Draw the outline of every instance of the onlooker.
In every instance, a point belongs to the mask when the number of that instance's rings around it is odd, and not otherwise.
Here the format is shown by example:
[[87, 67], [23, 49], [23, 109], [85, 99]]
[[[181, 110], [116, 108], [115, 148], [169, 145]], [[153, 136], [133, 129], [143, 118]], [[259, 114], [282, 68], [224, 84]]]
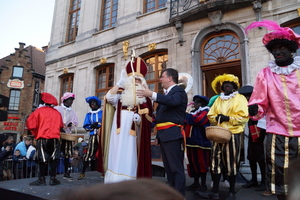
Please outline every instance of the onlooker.
[[26, 172], [27, 174], [27, 168], [26, 163], [27, 165], [26, 158], [28, 147], [32, 145], [32, 137], [28, 136], [23, 136], [23, 141], [17, 144], [14, 150], [14, 151], [19, 150], [20, 152], [20, 157], [19, 162], [20, 162], [18, 166], [22, 168], [22, 173], [17, 175], [19, 176], [17, 177], [21, 176], [21, 178], [25, 178], [27, 177]]
[[3, 146], [7, 139], [7, 136], [2, 134], [0, 134], [0, 181], [4, 180], [3, 179], [3, 162], [9, 155], [12, 150], [12, 147], [10, 146], [6, 146], [4, 149]]
[[300, 83], [299, 79], [300, 73], [300, 57], [293, 54], [300, 48], [300, 35], [296, 34], [291, 28], [284, 28], [279, 26], [276, 21], [265, 20], [251, 23], [245, 31], [257, 27], [265, 27], [270, 31], [264, 36], [262, 41], [266, 48], [274, 57], [276, 61], [269, 61], [268, 66], [260, 71], [256, 78], [253, 92], [249, 101], [249, 114], [253, 120], [257, 120], [266, 115], [266, 178], [267, 188], [271, 193], [276, 194], [279, 200], [283, 200], [287, 199], [288, 187], [288, 179], [289, 165], [291, 161], [299, 157], [300, 117], [299, 119], [300, 109], [300, 97], [299, 99]]
[[145, 88], [137, 91], [137, 96], [142, 97], [150, 97], [159, 104], [156, 111], [157, 138], [156, 142], [160, 144], [163, 162], [166, 173], [167, 174], [168, 184], [176, 189], [183, 195], [185, 195], [185, 185], [186, 185], [184, 165], [184, 134], [183, 127], [186, 113], [187, 103], [187, 95], [185, 91], [182, 87], [178, 86], [178, 71], [172, 68], [167, 68], [162, 71], [160, 79], [162, 86], [165, 90], [166, 95], [157, 93]]
[[12, 159], [11, 161], [14, 151], [12, 150], [14, 150], [16, 145], [14, 141], [14, 137], [10, 135], [9, 135], [7, 139], [7, 140], [3, 146], [5, 149], [8, 146], [12, 147], [11, 148], [10, 154], [7, 156], [3, 163], [3, 180], [12, 180], [13, 178], [12, 173], [13, 175], [12, 163]]
[[15, 149], [14, 150], [14, 151], [18, 150], [20, 151], [20, 155], [25, 158], [26, 157], [27, 151], [30, 145], [31, 147], [32, 143], [32, 137], [28, 136], [24, 136], [26, 137], [23, 137], [23, 141], [22, 141], [16, 145]]
[[[189, 160], [189, 164], [187, 165], [188, 173], [190, 177], [194, 178], [194, 183], [188, 187], [193, 188], [199, 188], [200, 191], [207, 191], [206, 180], [207, 172], [209, 172], [210, 157], [211, 151], [211, 142], [207, 139], [205, 129], [206, 127], [210, 126], [209, 119], [207, 118], [207, 114], [209, 110], [208, 104], [210, 100], [206, 96], [196, 95], [193, 98], [194, 105], [194, 109], [189, 113], [187, 113], [185, 120], [186, 124], [185, 125], [186, 143], [188, 160]], [[200, 186], [199, 179], [201, 177], [201, 184]]]
[[25, 162], [25, 156], [24, 158], [21, 154], [21, 151], [18, 149], [14, 151], [13, 160], [13, 170], [14, 178], [12, 179], [20, 179], [25, 177], [24, 170], [22, 169], [26, 169]]
[[222, 143], [212, 142], [212, 157], [211, 168], [213, 184], [211, 191], [201, 192], [199, 190], [198, 194], [204, 198], [219, 199], [219, 184], [221, 177], [222, 168], [225, 168], [226, 173], [227, 173], [230, 186], [229, 189], [229, 193], [226, 199], [235, 199], [235, 188], [236, 176], [238, 172], [242, 142], [241, 140], [245, 124], [248, 120], [248, 113], [247, 100], [242, 94], [238, 94], [237, 90], [239, 87], [239, 78], [231, 74], [224, 74], [216, 77], [211, 84], [214, 91], [218, 94], [217, 85], [221, 86], [221, 95], [216, 99], [207, 115], [212, 125], [216, 125], [220, 122], [219, 126], [229, 129], [232, 134], [231, 139], [226, 143]]
[[11, 157], [12, 158], [14, 151], [13, 152], [14, 148], [15, 150], [16, 144], [13, 136], [9, 135], [8, 138], [3, 147], [6, 148], [6, 146], [11, 146], [12, 147], [10, 153], [12, 154], [10, 155]]
[[[62, 117], [63, 121], [64, 127], [61, 131], [68, 134], [71, 134], [73, 129], [75, 129], [78, 125], [78, 118], [76, 112], [72, 109], [72, 105], [75, 98], [75, 94], [69, 92], [65, 92], [61, 98], [61, 106], [56, 106], [55, 109], [57, 109], [60, 113]], [[64, 173], [63, 178], [66, 179], [73, 179], [70, 175], [70, 170], [71, 166], [70, 161], [72, 157], [73, 153], [73, 141], [65, 140], [66, 139], [61, 139], [61, 150], [64, 162]]]
[[98, 136], [99, 138], [98, 131], [101, 126], [102, 121], [102, 117], [101, 102], [101, 101], [98, 97], [94, 96], [90, 96], [85, 99], [86, 101], [89, 105], [91, 109], [86, 115], [85, 118], [83, 126], [84, 129], [89, 132], [90, 137], [89, 138], [88, 146], [88, 150], [83, 159], [83, 168], [78, 178], [79, 181], [85, 177], [85, 172], [88, 166], [90, 160], [92, 166], [95, 165], [96, 161], [96, 157], [95, 156], [98, 149]]
[[55, 185], [60, 184], [60, 181], [56, 179], [57, 162], [60, 156], [60, 129], [63, 128], [63, 123], [61, 115], [53, 106], [58, 105], [57, 100], [54, 96], [49, 93], [41, 93], [41, 102], [43, 105], [35, 110], [28, 118], [26, 123], [28, 128], [34, 136], [37, 141], [36, 148], [36, 160], [39, 165], [39, 172], [40, 172], [38, 180], [30, 183], [29, 185], [38, 186], [42, 186], [46, 185], [45, 178], [48, 168], [48, 162], [50, 169], [50, 185]]
[[[261, 175], [261, 181], [259, 186], [260, 187], [255, 190], [258, 191], [262, 191], [266, 190], [265, 181], [265, 162], [264, 141], [266, 129], [262, 129], [257, 126], [258, 121], [255, 121], [249, 118], [248, 125], [249, 132], [248, 141], [247, 158], [249, 161], [251, 173], [251, 179], [252, 180], [241, 186], [245, 188], [256, 187], [258, 186], [257, 173], [257, 165], [258, 163], [260, 169]], [[249, 100], [251, 96], [253, 89], [253, 87], [249, 85], [245, 85], [247, 86], [244, 86], [239, 89], [239, 93], [245, 96], [247, 100]]]
[[79, 137], [78, 139], [78, 143], [73, 147], [74, 151], [71, 163], [72, 163], [72, 167], [74, 168], [74, 172], [81, 172], [82, 170], [83, 164], [84, 148], [83, 143], [85, 143], [83, 139], [84, 138]]
[[35, 149], [36, 144], [36, 140], [34, 140], [32, 144], [33, 145], [30, 145], [27, 151], [26, 157], [27, 161], [26, 162], [26, 168], [27, 168], [26, 172], [26, 176], [27, 178], [34, 177], [35, 177], [35, 173], [36, 169], [35, 167], [36, 165], [35, 161], [36, 155], [36, 147]]
[[[110, 135], [110, 141], [108, 147], [109, 148], [107, 158], [108, 156], [107, 169], [104, 178], [104, 183], [110, 183], [139, 178], [144, 177], [152, 178], [151, 157], [151, 140], [152, 106], [151, 98], [137, 97], [135, 94], [137, 89], [141, 89], [148, 86], [145, 79], [147, 72], [147, 65], [141, 58], [137, 58], [136, 57], [131, 69], [131, 63], [129, 62], [126, 67], [126, 71], [122, 69], [121, 78], [111, 90], [106, 95], [107, 103], [111, 104], [116, 109], [112, 123]], [[122, 94], [117, 93], [119, 89], [122, 90]]]

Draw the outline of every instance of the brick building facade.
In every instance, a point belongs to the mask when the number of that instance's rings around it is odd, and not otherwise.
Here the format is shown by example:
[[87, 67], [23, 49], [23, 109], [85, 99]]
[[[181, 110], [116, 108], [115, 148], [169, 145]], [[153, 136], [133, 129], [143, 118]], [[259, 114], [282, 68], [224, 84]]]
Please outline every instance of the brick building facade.
[[45, 51], [32, 46], [25, 47], [25, 43], [19, 43], [19, 48], [15, 48], [15, 52], [1, 59], [0, 60], [0, 94], [9, 98], [9, 104], [7, 108], [0, 108], [7, 110], [8, 116], [6, 121], [0, 121], [0, 134], [5, 134], [14, 136], [15, 140], [18, 142], [23, 134], [27, 134], [26, 125], [25, 126], [26, 120], [33, 110], [37, 108], [39, 104], [39, 93], [43, 91], [45, 78], [45, 70], [46, 68], [44, 64], [45, 60]]

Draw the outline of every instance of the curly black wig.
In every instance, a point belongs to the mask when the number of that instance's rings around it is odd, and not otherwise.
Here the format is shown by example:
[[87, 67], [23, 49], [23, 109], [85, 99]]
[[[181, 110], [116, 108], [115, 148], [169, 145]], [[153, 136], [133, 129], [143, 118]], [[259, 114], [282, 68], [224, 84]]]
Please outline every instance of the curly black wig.
[[267, 44], [265, 46], [270, 53], [271, 53], [274, 46], [275, 45], [280, 45], [285, 46], [293, 53], [297, 52], [298, 46], [297, 42], [291, 40], [285, 39], [274, 39], [272, 40]]

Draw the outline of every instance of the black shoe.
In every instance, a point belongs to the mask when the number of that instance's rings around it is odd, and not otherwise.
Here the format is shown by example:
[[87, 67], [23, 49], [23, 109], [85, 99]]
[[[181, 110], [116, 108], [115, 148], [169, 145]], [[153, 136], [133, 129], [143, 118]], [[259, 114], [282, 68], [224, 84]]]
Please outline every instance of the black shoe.
[[261, 183], [257, 189], [254, 190], [257, 191], [265, 191], [266, 189], [266, 187], [264, 183]]
[[209, 199], [219, 200], [219, 193], [214, 193], [210, 191], [203, 192], [199, 191], [195, 192], [200, 195], [202, 198]]
[[258, 183], [256, 182], [250, 181], [246, 184], [241, 186], [244, 188], [257, 187], [258, 185]]
[[195, 182], [187, 187], [191, 188], [195, 188], [193, 189], [200, 187], [200, 184], [199, 183], [195, 183]]
[[226, 198], [226, 200], [236, 200], [236, 198], [235, 194], [230, 192]]
[[60, 181], [55, 178], [56, 177], [51, 177], [50, 180], [49, 186], [50, 184], [51, 186], [60, 184]]
[[73, 177], [71, 177], [69, 173], [65, 173], [63, 177], [63, 179], [73, 179]]
[[199, 188], [200, 193], [201, 192], [204, 192], [208, 190], [206, 189], [208, 189], [206, 185], [201, 185]]
[[33, 182], [29, 183], [30, 186], [45, 186], [46, 185], [45, 178], [46, 177], [39, 177], [41, 178], [37, 178], [39, 179]]

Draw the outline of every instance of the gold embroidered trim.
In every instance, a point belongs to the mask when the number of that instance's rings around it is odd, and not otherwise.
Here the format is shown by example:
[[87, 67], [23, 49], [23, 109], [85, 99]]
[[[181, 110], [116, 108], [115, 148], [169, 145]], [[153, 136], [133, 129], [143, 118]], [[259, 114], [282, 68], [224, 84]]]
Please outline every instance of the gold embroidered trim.
[[145, 109], [139, 109], [138, 114], [140, 115], [145, 114], [149, 114], [149, 109], [147, 108], [143, 108]]
[[284, 160], [284, 190], [287, 196], [288, 186], [288, 175], [287, 177], [288, 173], [289, 159], [289, 137], [285, 137], [285, 141], [284, 148], [285, 152], [283, 153], [285, 153]]
[[276, 135], [274, 134], [272, 134], [271, 149], [271, 176], [270, 174], [271, 178], [271, 193], [275, 194], [275, 149], [276, 139]]
[[150, 117], [147, 113], [145, 116], [148, 121], [152, 123], [152, 117]]
[[106, 170], [109, 171], [114, 174], [116, 175], [120, 175], [132, 178], [136, 178], [137, 177], [126, 175], [127, 174], [122, 174], [116, 173], [109, 169]]
[[291, 111], [290, 106], [288, 102], [289, 100], [287, 91], [287, 87], [286, 82], [285, 75], [281, 75], [281, 80], [283, 85], [284, 101], [286, 109], [287, 120], [288, 132], [290, 136], [294, 136], [294, 133], [292, 127], [292, 122]]

